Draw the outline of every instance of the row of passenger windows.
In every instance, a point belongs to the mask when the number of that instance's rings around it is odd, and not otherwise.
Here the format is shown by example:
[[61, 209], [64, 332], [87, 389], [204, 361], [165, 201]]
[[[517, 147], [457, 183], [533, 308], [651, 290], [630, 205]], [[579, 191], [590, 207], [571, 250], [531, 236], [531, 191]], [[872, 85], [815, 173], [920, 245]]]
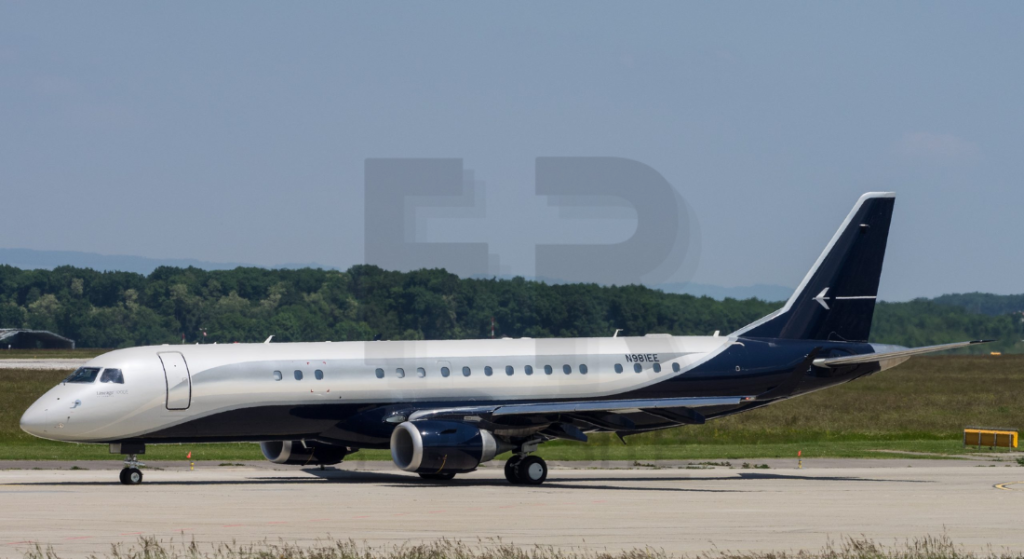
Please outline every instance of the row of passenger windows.
[[[427, 376], [425, 368], [419, 366], [416, 370], [416, 377], [423, 378]], [[452, 373], [449, 367], [445, 366], [440, 369], [441, 376], [447, 378]], [[395, 368], [395, 374], [396, 378], [404, 378], [406, 374], [404, 368]], [[385, 378], [385, 370], [378, 367], [375, 371], [375, 376], [380, 379]], [[515, 368], [511, 366], [504, 366], [505, 374], [509, 376], [515, 375]], [[562, 372], [567, 375], [573, 372], [572, 366], [566, 364], [561, 367]], [[492, 376], [495, 370], [490, 366], [484, 366], [484, 376]], [[640, 374], [643, 370], [642, 363], [633, 363], [633, 371]], [[531, 365], [527, 365], [522, 369], [528, 376], [534, 374], [534, 369]], [[554, 370], [551, 365], [546, 365], [542, 368], [547, 376], [553, 374]], [[468, 378], [472, 373], [471, 367], [462, 367], [462, 375]], [[588, 374], [588, 368], [586, 364], [579, 364], [578, 370], [582, 374]], [[662, 371], [661, 363], [654, 363], [652, 368], [654, 372], [658, 373]], [[624, 370], [622, 364], [614, 364], [615, 373], [622, 373]], [[679, 372], [681, 366], [677, 363], [672, 363], [673, 372]]]
[[[77, 375], [73, 375], [65, 382], [91, 382], [100, 369], [87, 371], [86, 376], [92, 373], [90, 380], [70, 380]], [[293, 370], [293, 376], [295, 380], [300, 381], [304, 378], [303, 370]], [[446, 378], [451, 375], [451, 369], [445, 366], [440, 368], [440, 375]], [[423, 379], [427, 376], [427, 371], [422, 367], [417, 367], [416, 376]], [[512, 376], [516, 373], [514, 366], [505, 366], [504, 371], [507, 376]], [[281, 381], [284, 375], [280, 370], [274, 370], [273, 375], [274, 381]], [[395, 368], [395, 376], [403, 379], [406, 375], [404, 368]], [[325, 377], [322, 370], [318, 369], [313, 372], [315, 380], [321, 380]], [[380, 379], [385, 378], [385, 370], [378, 367], [375, 371], [375, 376]], [[567, 375], [573, 372], [572, 366], [566, 364], [561, 367], [562, 372]], [[550, 365], [544, 365], [543, 370], [546, 375], [552, 375], [555, 369]], [[491, 376], [495, 373], [491, 366], [484, 366], [484, 376]], [[586, 364], [580, 364], [578, 368], [579, 374], [588, 374], [588, 368]], [[534, 374], [534, 369], [531, 365], [527, 365], [522, 369], [528, 376]], [[472, 373], [471, 367], [462, 367], [462, 376], [469, 377]], [[634, 363], [632, 369], [637, 373], [641, 373], [643, 369], [642, 363]], [[662, 371], [661, 363], [652, 363], [652, 369], [656, 374]], [[624, 369], [622, 364], [614, 364], [615, 373], [623, 373]], [[106, 370], [117, 373], [117, 379], [113, 382], [123, 383], [119, 370]], [[680, 372], [680, 363], [672, 363], [673, 372]], [[103, 382], [110, 382], [104, 379]]]
[[[293, 373], [295, 380], [303, 380], [304, 376], [303, 371], [299, 370], [295, 370]], [[324, 378], [324, 374], [322, 370], [318, 369], [314, 371], [314, 376], [316, 380], [321, 380]], [[274, 371], [273, 376], [275, 381], [279, 381], [283, 379], [283, 375], [281, 371]]]

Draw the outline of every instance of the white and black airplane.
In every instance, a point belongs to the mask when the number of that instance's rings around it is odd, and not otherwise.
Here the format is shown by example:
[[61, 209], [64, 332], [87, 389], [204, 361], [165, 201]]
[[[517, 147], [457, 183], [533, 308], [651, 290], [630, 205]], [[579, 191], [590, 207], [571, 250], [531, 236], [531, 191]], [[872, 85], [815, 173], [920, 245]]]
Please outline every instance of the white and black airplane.
[[655, 333], [640, 337], [283, 343], [141, 347], [110, 352], [91, 360], [36, 401], [21, 417], [21, 429], [36, 436], [59, 441], [109, 444], [112, 453], [127, 455], [121, 483], [136, 484], [143, 480], [137, 459], [147, 444], [243, 441], [260, 442], [265, 457], [275, 463], [301, 465], [334, 464], [361, 448], [390, 449], [395, 465], [428, 479], [443, 480], [474, 469], [505, 451], [512, 451], [504, 471], [513, 484], [541, 484], [549, 473], [543, 459], [531, 454], [539, 444], [552, 439], [587, 440], [587, 432], [610, 431], [623, 435], [704, 422], [853, 380], [896, 366], [914, 355], [983, 342], [968, 342], [911, 349], [867, 343], [895, 198], [891, 192], [864, 194], [783, 308], [727, 336], [676, 336]]

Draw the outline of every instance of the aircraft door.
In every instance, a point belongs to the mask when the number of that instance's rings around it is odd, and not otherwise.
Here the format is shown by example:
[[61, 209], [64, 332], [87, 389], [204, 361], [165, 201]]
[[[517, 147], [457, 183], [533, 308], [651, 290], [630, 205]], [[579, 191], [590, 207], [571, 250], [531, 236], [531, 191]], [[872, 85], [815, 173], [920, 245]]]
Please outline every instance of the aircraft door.
[[180, 352], [167, 352], [158, 354], [164, 368], [166, 385], [166, 409], [171, 410], [183, 410], [189, 408], [191, 397], [191, 381], [189, 372], [183, 356]]

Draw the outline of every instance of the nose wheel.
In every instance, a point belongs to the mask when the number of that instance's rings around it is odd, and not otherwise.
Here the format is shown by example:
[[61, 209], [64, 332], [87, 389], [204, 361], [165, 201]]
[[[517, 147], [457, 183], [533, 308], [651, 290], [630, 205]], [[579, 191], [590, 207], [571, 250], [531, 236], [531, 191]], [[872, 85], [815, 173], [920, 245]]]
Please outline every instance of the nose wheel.
[[123, 468], [120, 473], [120, 483], [127, 485], [136, 485], [142, 483], [143, 475], [140, 469], [136, 468]]
[[121, 471], [119, 477], [121, 483], [125, 485], [137, 485], [142, 483], [143, 475], [139, 467], [145, 465], [138, 461], [136, 454], [129, 454], [124, 461], [125, 466]]
[[512, 484], [533, 485], [540, 485], [546, 480], [548, 473], [548, 467], [545, 461], [541, 458], [537, 456], [523, 456], [514, 455], [506, 462], [504, 470], [506, 479]]

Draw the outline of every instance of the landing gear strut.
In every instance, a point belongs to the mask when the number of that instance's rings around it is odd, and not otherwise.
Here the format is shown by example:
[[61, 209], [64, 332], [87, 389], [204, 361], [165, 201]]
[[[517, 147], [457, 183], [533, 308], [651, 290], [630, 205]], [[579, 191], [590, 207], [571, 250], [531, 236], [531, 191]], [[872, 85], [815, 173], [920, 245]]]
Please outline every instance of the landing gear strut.
[[121, 470], [119, 478], [121, 483], [127, 485], [137, 485], [141, 483], [143, 479], [143, 475], [139, 467], [146, 465], [138, 461], [136, 454], [128, 454], [124, 461], [125, 467]]

